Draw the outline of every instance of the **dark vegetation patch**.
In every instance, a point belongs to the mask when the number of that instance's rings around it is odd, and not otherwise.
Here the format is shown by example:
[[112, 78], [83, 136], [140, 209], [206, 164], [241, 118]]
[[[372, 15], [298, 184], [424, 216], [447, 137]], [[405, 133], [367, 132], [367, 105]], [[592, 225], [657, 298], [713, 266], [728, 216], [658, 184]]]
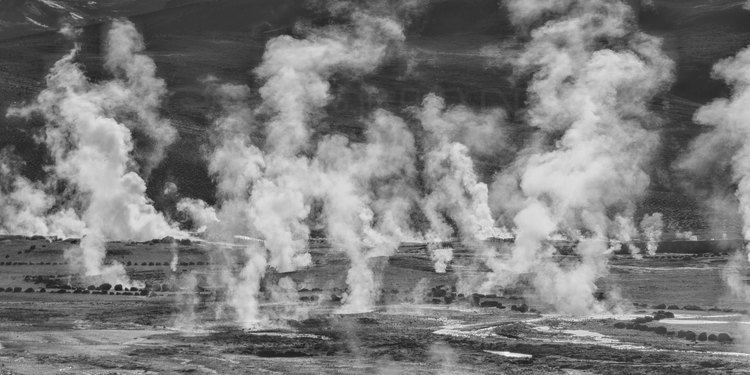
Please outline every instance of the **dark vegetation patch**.
[[344, 343], [338, 340], [307, 337], [286, 337], [260, 333], [250, 333], [236, 329], [228, 329], [220, 332], [212, 333], [207, 337], [199, 338], [204, 342], [209, 342], [227, 347], [222, 352], [234, 354], [253, 355], [264, 357], [296, 357], [327, 356], [350, 351]]
[[61, 312], [50, 310], [46, 310], [37, 308], [31, 309], [4, 307], [0, 316], [0, 320], [16, 322], [21, 322], [36, 323], [49, 321], [50, 319], [63, 317], [66, 315]]
[[86, 320], [101, 322], [121, 324], [135, 324], [147, 326], [158, 325], [166, 325], [170, 322], [174, 315], [179, 312], [179, 308], [171, 304], [155, 303], [137, 303], [137, 304], [122, 306], [114, 306], [110, 309], [102, 310], [91, 312], [86, 315]]

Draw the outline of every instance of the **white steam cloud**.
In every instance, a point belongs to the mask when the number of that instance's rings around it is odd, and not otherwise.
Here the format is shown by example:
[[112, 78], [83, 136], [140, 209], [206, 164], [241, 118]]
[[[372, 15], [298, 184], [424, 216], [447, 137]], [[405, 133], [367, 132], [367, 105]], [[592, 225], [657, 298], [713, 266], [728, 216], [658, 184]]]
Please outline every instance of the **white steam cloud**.
[[[646, 129], [653, 121], [648, 109], [648, 102], [670, 83], [673, 63], [662, 53], [659, 40], [636, 31], [631, 9], [621, 2], [591, 1], [508, 0], [504, 3], [509, 8], [512, 21], [521, 28], [534, 24], [542, 25], [530, 31], [529, 40], [512, 62], [518, 73], [533, 73], [528, 89], [529, 105], [527, 112], [527, 123], [540, 130], [527, 151], [522, 152], [515, 166], [498, 178], [504, 182], [493, 185], [506, 190], [492, 194], [523, 200], [511, 206], [515, 209], [516, 240], [511, 257], [490, 263], [493, 273], [485, 287], [504, 286], [517, 281], [520, 275], [529, 274], [540, 300], [562, 312], [583, 314], [599, 307], [593, 296], [596, 281], [606, 273], [609, 253], [606, 240], [616, 226], [610, 213], [614, 211], [622, 215], [634, 211], [634, 205], [647, 189], [650, 180], [645, 170], [659, 136]], [[553, 250], [547, 240], [554, 234], [562, 234], [579, 241], [576, 251], [580, 258], [579, 264], [563, 267], [552, 260]]]
[[406, 170], [402, 159], [410, 161], [412, 156], [402, 158], [392, 152], [400, 147], [399, 153], [409, 153], [413, 146], [413, 139], [402, 121], [385, 112], [377, 112], [370, 121], [367, 145], [349, 144], [348, 139], [338, 136], [323, 137], [317, 146], [311, 141], [316, 121], [331, 100], [329, 80], [336, 72], [359, 77], [374, 71], [387, 56], [391, 44], [400, 43], [404, 37], [401, 25], [393, 19], [355, 10], [349, 16], [352, 27], [332, 26], [308, 30], [304, 40], [282, 35], [268, 42], [262, 64], [254, 71], [264, 83], [259, 92], [263, 103], [255, 109], [248, 105], [249, 87], [228, 84], [220, 85], [213, 78], [206, 81], [222, 104], [224, 113], [215, 121], [215, 148], [210, 156], [209, 169], [217, 182], [219, 203], [216, 226], [208, 225], [208, 236], [225, 240], [239, 235], [260, 238], [265, 251], [258, 243], [248, 244], [245, 267], [237, 278], [226, 277], [230, 296], [229, 303], [243, 323], [251, 325], [262, 320], [258, 307], [258, 291], [267, 266], [282, 272], [293, 271], [312, 263], [307, 247], [310, 230], [308, 221], [313, 202], [324, 202], [322, 220], [331, 244], [348, 255], [352, 265], [347, 280], [349, 287], [343, 312], [356, 312], [368, 309], [376, 297], [375, 277], [366, 260], [374, 254], [390, 254], [399, 243], [408, 204], [398, 199], [378, 199], [384, 195], [400, 195], [401, 184], [397, 183], [377, 197], [371, 194], [369, 183], [374, 179], [397, 179]]
[[[505, 235], [504, 231], [497, 229], [489, 205], [488, 186], [478, 180], [469, 148], [464, 142], [475, 144], [479, 143], [478, 139], [486, 136], [486, 139], [499, 141], [496, 147], [502, 147], [505, 141], [498, 126], [504, 119], [504, 113], [497, 111], [485, 114], [474, 114], [461, 107], [446, 111], [443, 99], [434, 95], [428, 95], [424, 100], [422, 108], [417, 115], [427, 134], [425, 156], [424, 179], [429, 194], [424, 198], [423, 209], [432, 226], [428, 238], [439, 240], [447, 240], [456, 234], [444, 217], [452, 219], [462, 239], [476, 241]], [[470, 125], [466, 126], [467, 121], [481, 124], [476, 133]]]
[[54, 198], [46, 193], [46, 187], [39, 183], [31, 181], [20, 173], [21, 160], [14, 155], [11, 147], [0, 150], [0, 234], [9, 234], [29, 236], [35, 235], [50, 236], [61, 238], [75, 237], [80, 236], [84, 229], [84, 225], [76, 213], [72, 208], [56, 208]]
[[[739, 202], [739, 211], [743, 224], [742, 232], [746, 243], [750, 240], [750, 132], [747, 126], [747, 120], [750, 116], [750, 48], [745, 48], [735, 56], [718, 62], [713, 69], [713, 74], [716, 78], [723, 79], [732, 89], [732, 97], [718, 99], [700, 108], [694, 116], [694, 121], [699, 124], [713, 126], [711, 130], [696, 138], [691, 146], [690, 153], [681, 160], [679, 166], [683, 169], [696, 174], [705, 174], [717, 166], [730, 168], [732, 175], [732, 179], [736, 186], [735, 194]], [[725, 270], [725, 280], [732, 291], [739, 296], [748, 297], [748, 288], [739, 278], [739, 270], [747, 267], [747, 262], [730, 261]], [[745, 249], [746, 254], [750, 258], [750, 249]]]
[[661, 213], [652, 213], [654, 214], [644, 216], [640, 224], [640, 226], [647, 242], [647, 253], [652, 256], [656, 254], [657, 249], [662, 237], [664, 226]]
[[[50, 169], [55, 180], [66, 181], [75, 192], [80, 205], [80, 217], [85, 225], [84, 236], [79, 246], [68, 251], [66, 256], [72, 264], [86, 276], [109, 282], [126, 284], [130, 282], [123, 267], [119, 263], [104, 264], [106, 242], [112, 240], [131, 240], [142, 241], [169, 235], [180, 235], [153, 207], [145, 194], [146, 184], [135, 168], [133, 131], [148, 129], [147, 134], [154, 147], [140, 166], [147, 171], [162, 158], [165, 147], [174, 139], [174, 132], [166, 121], [160, 118], [157, 110], [160, 98], [165, 94], [164, 82], [154, 76], [155, 68], [152, 60], [142, 54], [143, 43], [133, 24], [127, 21], [114, 21], [107, 35], [105, 67], [114, 75], [113, 79], [99, 83], [90, 83], [79, 65], [74, 62], [79, 46], [55, 63], [47, 77], [47, 86], [29, 106], [9, 110], [10, 115], [28, 117], [36, 113], [42, 115], [46, 123], [43, 139], [53, 158], [54, 164]], [[121, 117], [130, 119], [121, 122]]]

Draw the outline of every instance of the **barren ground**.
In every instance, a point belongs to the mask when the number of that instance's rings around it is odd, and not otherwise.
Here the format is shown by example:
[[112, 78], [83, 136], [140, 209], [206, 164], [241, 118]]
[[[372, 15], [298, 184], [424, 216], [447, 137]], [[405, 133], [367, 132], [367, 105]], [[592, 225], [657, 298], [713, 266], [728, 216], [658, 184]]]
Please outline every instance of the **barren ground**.
[[[190, 273], [205, 275], [216, 271], [217, 266], [208, 255], [210, 248], [200, 244], [110, 244], [108, 257], [129, 265], [128, 274], [150, 286], [148, 293], [98, 294], [58, 290], [67, 286], [87, 287], [70, 275], [62, 253], [71, 243], [23, 239], [3, 239], [0, 248], [0, 374], [79, 373], [102, 374], [181, 373], [380, 373], [384, 374], [417, 373], [563, 373], [567, 374], [728, 373], [750, 373], [750, 348], [747, 344], [748, 305], [727, 295], [719, 275], [726, 256], [689, 257], [663, 256], [657, 259], [615, 259], [607, 285], [617, 285], [622, 295], [635, 305], [621, 315], [567, 317], [544, 312], [544, 307], [523, 296], [485, 297], [459, 295], [452, 290], [457, 278], [455, 268], [442, 275], [432, 273], [429, 259], [417, 251], [405, 250], [390, 259], [380, 259], [374, 264], [382, 275], [383, 296], [376, 310], [366, 314], [337, 314], [338, 303], [331, 300], [343, 290], [347, 262], [339, 255], [320, 248], [314, 252], [315, 267], [294, 274], [269, 275], [266, 281], [289, 275], [298, 284], [298, 302], [267, 304], [262, 308], [282, 313], [291, 311], [290, 305], [306, 306], [306, 313], [273, 322], [270, 329], [243, 330], [226, 319], [215, 319], [216, 297], [210, 289], [201, 290], [194, 326], [184, 319], [188, 292], [172, 286], [172, 281]], [[173, 246], [178, 250], [180, 265], [175, 273], [169, 268]], [[660, 320], [634, 322], [638, 318], [656, 315], [663, 310]], [[677, 337], [680, 331], [694, 331], [696, 338]], [[730, 334], [731, 341], [718, 341], [720, 333]], [[530, 311], [512, 311], [526, 303]], [[484, 307], [500, 302], [504, 308]], [[705, 342], [697, 336], [706, 332]]]

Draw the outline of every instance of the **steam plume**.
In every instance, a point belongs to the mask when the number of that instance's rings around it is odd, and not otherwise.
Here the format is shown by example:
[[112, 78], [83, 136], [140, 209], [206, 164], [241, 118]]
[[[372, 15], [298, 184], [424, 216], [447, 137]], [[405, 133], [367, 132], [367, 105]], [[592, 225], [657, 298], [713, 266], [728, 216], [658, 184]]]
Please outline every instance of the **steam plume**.
[[[630, 8], [619, 1], [575, 1], [571, 2], [510, 0], [505, 2], [513, 22], [521, 29], [541, 24], [529, 32], [529, 40], [512, 62], [518, 73], [532, 73], [528, 88], [529, 104], [527, 111], [527, 124], [539, 129], [539, 133], [519, 161], [515, 176], [517, 184], [500, 184], [495, 186], [510, 186], [508, 197], [524, 197], [515, 215], [516, 241], [510, 259], [490, 263], [494, 272], [488, 285], [505, 285], [515, 282], [520, 274], [529, 274], [540, 300], [563, 312], [582, 313], [598, 307], [593, 295], [596, 280], [606, 273], [608, 253], [606, 240], [613, 226], [611, 212], [633, 212], [633, 206], [644, 193], [650, 181], [645, 171], [658, 137], [645, 127], [654, 123], [647, 104], [653, 96], [665, 88], [671, 79], [672, 63], [661, 51], [659, 41], [636, 30]], [[580, 240], [576, 250], [581, 259], [577, 265], [563, 268], [552, 260], [553, 250], [547, 241], [556, 232]]]
[[[349, 291], [345, 298], [344, 312], [361, 312], [369, 310], [376, 298], [376, 287], [375, 276], [368, 264], [368, 258], [375, 256], [390, 256], [407, 237], [409, 200], [411, 193], [408, 187], [415, 176], [414, 157], [415, 150], [413, 137], [402, 120], [384, 111], [376, 111], [372, 120], [368, 123], [367, 142], [363, 144], [350, 144], [345, 138], [338, 136], [329, 137], [319, 144], [315, 164], [320, 173], [324, 197], [324, 214], [329, 240], [334, 247], [345, 251], [350, 258], [351, 266], [347, 276]], [[391, 182], [391, 189], [370, 190], [370, 186], [382, 186]]]
[[46, 193], [45, 186], [24, 177], [20, 172], [22, 161], [14, 155], [12, 147], [0, 149], [0, 234], [9, 234], [30, 236], [34, 235], [51, 236], [62, 238], [80, 236], [85, 226], [72, 208], [56, 208], [54, 198]]
[[[345, 138], [334, 136], [324, 138], [317, 147], [311, 142], [315, 121], [330, 101], [329, 80], [336, 72], [358, 77], [372, 72], [386, 58], [390, 44], [403, 41], [403, 33], [399, 23], [387, 17], [380, 17], [355, 9], [349, 15], [353, 27], [332, 26], [308, 30], [304, 40], [282, 35], [268, 42], [262, 64], [254, 71], [264, 84], [259, 90], [263, 105], [252, 110], [247, 103], [249, 87], [233, 85], [221, 85], [209, 80], [224, 108], [224, 113], [216, 122], [217, 141], [208, 168], [217, 181], [220, 205], [217, 215], [220, 223], [210, 235], [221, 237], [248, 235], [262, 239], [267, 253], [248, 247], [247, 262], [238, 280], [232, 280], [230, 303], [243, 322], [258, 321], [257, 293], [266, 265], [284, 273], [311, 264], [306, 248], [310, 230], [307, 223], [313, 200], [325, 201], [325, 226], [332, 245], [350, 255], [353, 270], [348, 278], [350, 289], [347, 299], [347, 306], [368, 306], [374, 298], [374, 278], [367, 262], [366, 248], [395, 248], [398, 243], [377, 232], [376, 227], [382, 227], [384, 232], [396, 230], [405, 215], [391, 208], [406, 205], [395, 199], [392, 203], [370, 197], [367, 182], [370, 178], [386, 178], [391, 175], [367, 175], [378, 168], [362, 169], [368, 173], [355, 173], [355, 166], [364, 167], [365, 156], [377, 157], [384, 153], [375, 146], [369, 148], [350, 145]], [[374, 130], [370, 136], [374, 141], [403, 139]], [[327, 153], [344, 151], [343, 162], [332, 160]], [[371, 205], [378, 211], [389, 211], [376, 220]], [[376, 118], [373, 124], [390, 125]], [[384, 112], [374, 117], [388, 116]]]
[[644, 216], [640, 224], [642, 230], [647, 241], [647, 250], [650, 256], [655, 255], [658, 247], [658, 245], [661, 240], [664, 226], [661, 213], [655, 213], [653, 214]]
[[[718, 99], [700, 108], [694, 116], [694, 121], [700, 124], [714, 126], [711, 130], [696, 138], [691, 146], [690, 153], [680, 161], [679, 167], [696, 175], [712, 171], [717, 167], [730, 169], [733, 182], [737, 184], [735, 194], [739, 202], [739, 211], [743, 224], [742, 232], [746, 242], [750, 239], [750, 144], [750, 133], [746, 124], [747, 119], [750, 114], [750, 75], [747, 68], [750, 64], [750, 48], [745, 48], [735, 56], [721, 61], [713, 67], [713, 76], [724, 80], [732, 89], [732, 97]], [[734, 293], [740, 296], [747, 296], [747, 286], [738, 281], [739, 269], [747, 266], [746, 262], [733, 261], [728, 264], [725, 273], [725, 280]], [[746, 248], [746, 253], [750, 253]]]
[[[156, 106], [164, 91], [163, 81], [154, 77], [153, 61], [141, 54], [142, 43], [133, 25], [127, 21], [115, 21], [107, 34], [107, 61], [105, 66], [116, 76], [113, 80], [93, 84], [85, 76], [80, 66], [73, 61], [78, 51], [78, 45], [55, 64], [46, 78], [47, 88], [27, 107], [10, 109], [9, 114], [28, 117], [35, 113], [41, 114], [46, 122], [44, 141], [53, 157], [54, 165], [50, 168], [55, 178], [70, 183], [82, 205], [81, 218], [86, 226], [80, 246], [66, 251], [66, 258], [86, 276], [98, 278], [111, 283], [130, 283], [125, 271], [120, 263], [104, 264], [106, 242], [110, 240], [134, 240], [141, 241], [178, 234], [154, 208], [145, 194], [146, 184], [134, 169], [137, 165], [132, 158], [134, 146], [130, 128], [117, 118], [136, 115], [130, 126], [148, 124], [160, 129], [154, 139], [162, 150], [172, 138], [160, 135], [175, 132], [163, 130], [169, 126], [156, 115]], [[157, 159], [152, 158], [145, 165], [146, 169]]]
[[[479, 181], [474, 169], [474, 164], [468, 147], [459, 140], [476, 144], [480, 138], [499, 140], [496, 146], [501, 148], [505, 141], [499, 126], [504, 118], [504, 113], [497, 111], [482, 115], [470, 114], [467, 109], [460, 107], [446, 111], [443, 99], [431, 94], [424, 99], [422, 109], [417, 115], [427, 133], [427, 143], [425, 154], [424, 178], [428, 193], [424, 200], [423, 209], [431, 224], [431, 232], [427, 237], [439, 240], [448, 240], [455, 234], [449, 224], [443, 219], [443, 215], [449, 217], [456, 225], [461, 238], [471, 241], [482, 240], [489, 237], [504, 235], [503, 231], [495, 228], [495, 223], [488, 202], [488, 186]], [[480, 128], [465, 125], [470, 120], [484, 125]]]

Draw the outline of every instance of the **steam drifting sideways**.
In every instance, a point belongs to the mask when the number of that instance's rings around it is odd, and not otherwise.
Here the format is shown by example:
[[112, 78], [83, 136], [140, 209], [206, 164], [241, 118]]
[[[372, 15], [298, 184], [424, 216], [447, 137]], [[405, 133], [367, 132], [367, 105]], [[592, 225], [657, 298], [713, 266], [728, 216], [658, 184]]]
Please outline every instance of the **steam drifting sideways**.
[[[750, 48], [746, 48], [733, 57], [721, 61], [714, 66], [713, 71], [714, 76], [724, 80], [732, 89], [732, 97], [718, 99], [700, 108], [694, 117], [696, 123], [713, 126], [711, 130], [698, 137], [691, 145], [690, 152], [680, 162], [679, 167], [696, 175], [704, 175], [714, 170], [718, 166], [731, 170], [733, 182], [737, 184], [735, 194], [739, 202], [739, 210], [743, 223], [742, 230], [746, 244], [750, 238], [750, 129], [747, 125], [747, 120], [750, 116], [750, 69]], [[750, 290], [741, 280], [741, 272], [748, 269], [747, 261], [738, 256], [733, 258], [724, 271], [724, 277], [727, 284], [736, 295], [750, 301]], [[750, 253], [746, 248], [746, 253]]]
[[[505, 2], [512, 20], [526, 41], [523, 48], [510, 60], [518, 74], [531, 74], [528, 86], [529, 101], [526, 116], [527, 123], [539, 131], [511, 168], [499, 174], [493, 186], [493, 197], [511, 198], [511, 202], [496, 201], [495, 209], [512, 218], [517, 233], [511, 256], [491, 261], [492, 272], [484, 288], [503, 287], [517, 282], [521, 276], [528, 275], [540, 301], [566, 313], [585, 313], [606, 308], [595, 300], [596, 281], [606, 274], [609, 251], [606, 242], [609, 237], [617, 238], [621, 226], [634, 227], [632, 220], [635, 205], [650, 185], [646, 171], [652, 152], [657, 145], [658, 136], [647, 128], [654, 125], [654, 115], [647, 110], [649, 101], [668, 86], [672, 78], [673, 63], [661, 52], [659, 40], [637, 31], [631, 8], [618, 1], [581, 1], [563, 2], [510, 0]], [[562, 266], [552, 260], [553, 251], [547, 241], [556, 235], [577, 241], [576, 252], [580, 257], [578, 264]]]
[[[148, 173], [153, 166], [161, 161], [166, 147], [175, 139], [176, 131], [157, 113], [161, 99], [166, 92], [165, 82], [155, 76], [155, 65], [151, 59], [141, 54], [144, 48], [142, 39], [132, 23], [122, 20], [113, 22], [107, 35], [105, 67], [114, 77], [110, 80], [94, 83], [86, 78], [80, 66], [74, 61], [79, 49], [78, 44], [65, 56], [55, 63], [47, 77], [47, 88], [28, 106], [9, 109], [9, 115], [29, 118], [35, 114], [41, 115], [46, 124], [41, 138], [51, 154], [54, 164], [48, 168], [51, 180], [66, 183], [69, 199], [58, 204], [76, 209], [83, 225], [81, 245], [70, 249], [66, 254], [73, 267], [89, 278], [128, 285], [130, 281], [122, 265], [116, 262], [104, 265], [106, 242], [112, 240], [130, 240], [143, 241], [169, 235], [180, 236], [179, 231], [172, 227], [161, 214], [156, 211], [145, 194], [146, 184], [138, 172]], [[134, 143], [132, 135], [133, 131], [142, 131], [151, 142], [151, 147], [138, 155], [146, 155], [139, 162], [134, 159]]]

